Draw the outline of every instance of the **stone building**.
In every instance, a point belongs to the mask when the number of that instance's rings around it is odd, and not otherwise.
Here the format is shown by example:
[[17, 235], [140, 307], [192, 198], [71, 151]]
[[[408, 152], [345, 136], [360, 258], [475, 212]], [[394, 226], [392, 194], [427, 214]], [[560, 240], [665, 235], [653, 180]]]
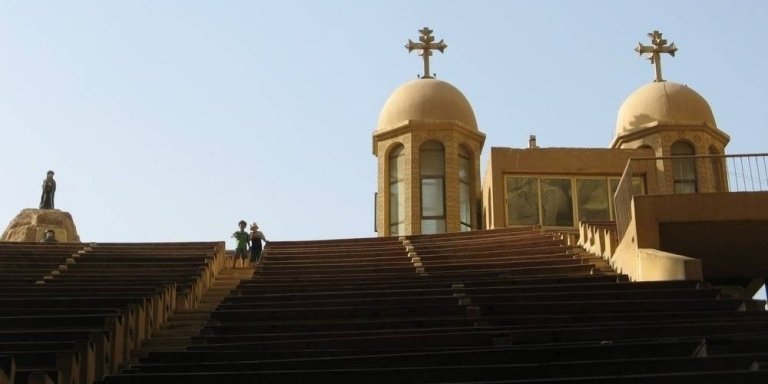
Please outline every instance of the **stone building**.
[[442, 51], [447, 46], [441, 41], [435, 44], [431, 29], [425, 28], [420, 31], [420, 43], [409, 42], [405, 48], [421, 50], [424, 61], [424, 75], [397, 88], [390, 96], [380, 114], [378, 126], [373, 135], [373, 152], [378, 158], [378, 182], [376, 227], [379, 236], [390, 236], [465, 231], [482, 228], [479, 212], [480, 202], [480, 154], [486, 137], [478, 128], [474, 113], [469, 102], [459, 89], [447, 82], [436, 79], [429, 74], [429, 58], [434, 50]]
[[[764, 301], [752, 298], [767, 276], [768, 186], [764, 183], [766, 155], [723, 155], [729, 137], [718, 129], [708, 103], [689, 87], [662, 81], [658, 54], [675, 51], [654, 31], [654, 47], [637, 48], [653, 55], [657, 78], [628, 97], [618, 114], [617, 135], [611, 148], [539, 148], [532, 136], [528, 148], [493, 148], [481, 183], [479, 158], [485, 140], [468, 101], [456, 87], [429, 76], [430, 51], [446, 49], [425, 27], [419, 43], [408, 42], [407, 48], [423, 50], [425, 75], [396, 89], [383, 108], [373, 139], [373, 153], [378, 156], [377, 238], [269, 242], [257, 264], [234, 269], [224, 242], [80, 243], [68, 213], [54, 210], [22, 210], [0, 242], [0, 290], [3, 312], [0, 316], [0, 383], [84, 383], [131, 384], [280, 382], [486, 383], [491, 382], [540, 383], [586, 382], [593, 383], [768, 383], [768, 315]], [[62, 241], [56, 244], [36, 241], [42, 230], [59, 231]]]
[[[420, 51], [424, 61], [424, 75], [397, 88], [381, 110], [378, 125], [373, 134], [373, 153], [378, 159], [378, 190], [376, 200], [376, 229], [378, 236], [401, 236], [537, 225], [546, 230], [575, 233], [593, 222], [616, 222], [616, 233], [595, 251], [611, 259], [617, 269], [637, 279], [699, 278], [701, 273], [724, 278], [750, 278], [768, 275], [768, 263], [758, 262], [768, 248], [765, 241], [753, 239], [768, 230], [768, 183], [765, 155], [724, 155], [730, 138], [719, 126], [706, 99], [687, 85], [663, 80], [661, 62], [663, 53], [673, 56], [677, 49], [657, 31], [648, 34], [652, 45], [639, 44], [636, 51], [650, 60], [656, 72], [653, 81], [636, 89], [623, 103], [618, 112], [615, 135], [609, 148], [541, 148], [532, 135], [528, 148], [491, 148], [482, 179], [479, 161], [485, 137], [477, 125], [472, 106], [458, 88], [429, 74], [429, 59], [435, 50], [442, 52], [447, 47], [442, 40], [436, 43], [431, 30], [424, 28], [418, 44], [409, 40], [406, 49]], [[644, 249], [668, 252], [650, 262]], [[726, 261], [717, 255], [737, 248], [741, 251]], [[692, 269], [681, 255], [690, 256], [702, 264]], [[693, 237], [705, 233], [718, 241], [701, 241]], [[742, 247], [747, 236], [750, 247]], [[664, 263], [680, 264], [673, 268]]]

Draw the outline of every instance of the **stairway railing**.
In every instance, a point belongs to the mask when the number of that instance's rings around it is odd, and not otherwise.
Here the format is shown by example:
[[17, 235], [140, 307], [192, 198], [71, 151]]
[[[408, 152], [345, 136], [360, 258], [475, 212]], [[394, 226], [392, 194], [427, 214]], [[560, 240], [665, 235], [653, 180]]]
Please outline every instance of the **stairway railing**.
[[657, 195], [684, 193], [747, 192], [768, 191], [768, 154], [761, 154], [676, 156], [633, 158], [628, 161], [614, 196], [615, 217], [620, 240], [627, 231], [632, 213], [631, 203], [634, 196], [642, 194]]

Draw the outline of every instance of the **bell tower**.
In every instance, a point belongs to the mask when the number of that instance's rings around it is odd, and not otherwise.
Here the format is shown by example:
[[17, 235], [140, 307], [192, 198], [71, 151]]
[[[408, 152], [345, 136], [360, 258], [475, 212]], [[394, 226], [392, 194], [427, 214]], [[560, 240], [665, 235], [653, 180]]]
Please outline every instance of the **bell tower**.
[[479, 131], [473, 110], [465, 96], [455, 87], [429, 73], [429, 60], [434, 50], [442, 52], [448, 47], [443, 40], [436, 42], [431, 30], [426, 27], [420, 30], [419, 42], [407, 41], [406, 50], [419, 50], [424, 62], [424, 74], [417, 79], [403, 84], [392, 93], [381, 111], [377, 128], [373, 133], [373, 153], [378, 159], [378, 190], [376, 202], [376, 228], [379, 236], [395, 236], [465, 231], [481, 228], [480, 211], [481, 194], [480, 185], [480, 156], [486, 135]]
[[652, 148], [656, 157], [664, 157], [657, 166], [664, 179], [659, 181], [664, 190], [676, 193], [712, 192], [722, 192], [727, 190], [725, 167], [718, 159], [699, 157], [705, 155], [723, 155], [726, 146], [731, 138], [717, 127], [712, 110], [707, 101], [698, 93], [686, 85], [667, 81], [662, 78], [661, 54], [665, 53], [673, 56], [678, 51], [673, 42], [669, 45], [658, 30], [648, 34], [651, 40], [651, 45], [638, 44], [634, 51], [645, 57], [654, 65], [655, 77], [652, 82], [639, 88], [626, 99], [619, 110], [615, 137], [611, 147], [616, 149], [621, 148]]

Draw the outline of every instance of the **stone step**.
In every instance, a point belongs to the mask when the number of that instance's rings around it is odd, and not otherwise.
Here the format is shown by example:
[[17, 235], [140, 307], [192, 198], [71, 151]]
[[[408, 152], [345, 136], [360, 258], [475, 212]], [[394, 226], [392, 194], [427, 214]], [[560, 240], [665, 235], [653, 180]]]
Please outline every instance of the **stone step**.
[[218, 287], [214, 286], [208, 289], [204, 296], [205, 297], [226, 296], [230, 294], [232, 290], [236, 289], [237, 285], [228, 286], [222, 287]]
[[427, 360], [446, 365], [480, 365], [513, 361], [519, 364], [533, 364], [543, 361], [562, 362], [607, 359], [690, 356], [693, 350], [700, 344], [699, 340], [665, 340], [661, 341], [645, 341], [609, 344], [594, 344], [527, 346], [499, 346], [492, 348], [465, 349], [445, 352], [437, 354], [412, 352], [386, 355], [379, 353], [371, 355], [349, 351], [271, 351], [240, 350], [218, 351], [213, 350], [199, 351], [189, 350], [177, 353], [155, 352], [144, 362], [158, 364], [181, 363], [209, 363], [243, 361], [262, 361], [266, 364], [294, 365], [305, 364], [302, 369], [324, 368], [329, 369], [352, 369], [362, 367], [371, 361], [392, 362], [399, 360]]
[[207, 320], [202, 321], [198, 320], [192, 320], [190, 321], [175, 321], [164, 324], [162, 328], [156, 333], [160, 334], [166, 331], [175, 331], [187, 329], [194, 329], [203, 326], [207, 323]]
[[242, 279], [250, 278], [252, 276], [253, 272], [252, 272], [245, 275], [239, 275], [223, 276], [219, 275], [215, 280], [216, 283], [231, 283], [236, 282]]
[[226, 268], [220, 272], [216, 279], [203, 296], [194, 310], [178, 312], [172, 315], [159, 331], [154, 334], [152, 338], [146, 341], [138, 351], [134, 353], [134, 357], [144, 357], [151, 351], [175, 351], [182, 350], [191, 343], [192, 337], [197, 336], [202, 328], [210, 321], [210, 315], [226, 297], [230, 295], [239, 286], [241, 281], [252, 278], [254, 268], [240, 269]]
[[157, 332], [151, 339], [156, 341], [157, 343], [162, 344], [163, 340], [173, 339], [185, 337], [194, 337], [198, 335], [200, 331], [204, 327], [200, 326], [185, 329], [173, 330], [162, 330]]
[[215, 280], [210, 288], [223, 289], [228, 287], [237, 286], [242, 280], [246, 280], [251, 278], [250, 275], [249, 277], [245, 277], [231, 280], [218, 280], [220, 279]]
[[213, 304], [217, 303], [230, 296], [231, 295], [224, 295], [226, 296], [212, 297], [208, 297], [201, 300], [199, 304]]
[[253, 273], [256, 268], [248, 268], [244, 269], [226, 269], [220, 272], [219, 277], [222, 278], [233, 277], [248, 276], [248, 275]]
[[210, 318], [210, 314], [206, 311], [196, 311], [194, 312], [179, 312], [173, 315], [169, 319], [169, 323], [177, 321], [189, 321], [193, 320], [204, 321], [208, 320]]
[[146, 343], [142, 345], [142, 349], [153, 349], [157, 347], [164, 348], [176, 347], [181, 348], [191, 345], [191, 337], [183, 336], [177, 336], [173, 337], [166, 337], [154, 339], [150, 339], [146, 341]]
[[201, 300], [200, 300], [199, 304], [214, 304], [220, 302], [226, 298], [232, 296], [231, 294], [229, 295], [218, 296], [210, 297], [205, 297]]

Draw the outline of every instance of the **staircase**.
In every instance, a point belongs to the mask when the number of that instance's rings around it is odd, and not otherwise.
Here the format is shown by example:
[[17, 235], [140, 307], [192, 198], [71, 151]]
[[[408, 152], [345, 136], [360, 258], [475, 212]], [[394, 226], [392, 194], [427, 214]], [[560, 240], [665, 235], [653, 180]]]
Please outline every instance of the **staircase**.
[[195, 309], [177, 312], [169, 318], [167, 323], [137, 350], [130, 361], [131, 364], [137, 363], [139, 359], [147, 356], [150, 352], [161, 351], [174, 351], [183, 350], [191, 344], [192, 337], [197, 335], [210, 319], [210, 315], [223, 300], [244, 280], [252, 279], [255, 268], [225, 268], [219, 274], [213, 284], [204, 294], [200, 303]]
[[675, 383], [768, 382], [768, 314], [747, 301], [723, 296], [721, 291], [699, 281], [630, 282], [626, 275], [615, 273], [604, 260], [565, 242], [561, 236], [530, 228], [390, 238], [273, 242], [250, 280], [233, 276], [228, 286], [214, 285], [192, 318], [174, 318], [130, 369], [105, 378], [105, 384], [146, 384], [348, 382], [473, 383], [501, 382], [532, 383], [594, 382], [599, 383]]

